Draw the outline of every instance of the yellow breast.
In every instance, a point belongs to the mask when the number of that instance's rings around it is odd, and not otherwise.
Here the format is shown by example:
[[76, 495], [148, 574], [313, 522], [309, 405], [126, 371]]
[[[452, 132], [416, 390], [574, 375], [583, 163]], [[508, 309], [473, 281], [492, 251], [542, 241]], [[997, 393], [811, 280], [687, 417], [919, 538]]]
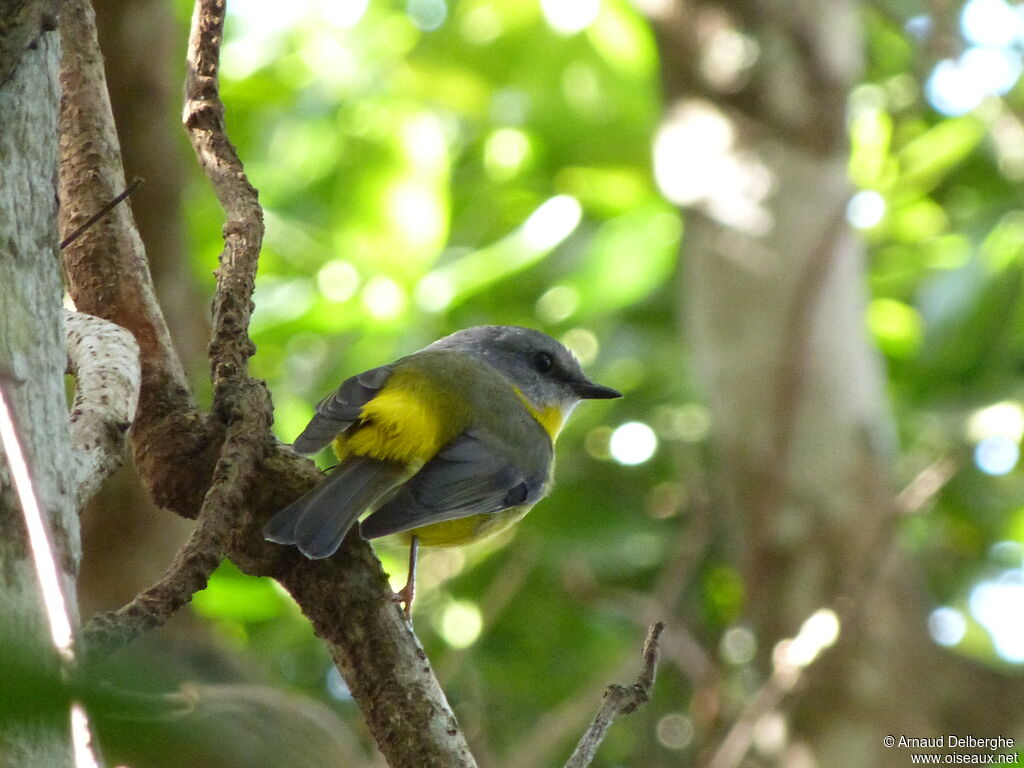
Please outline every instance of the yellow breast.
[[444, 395], [434, 381], [408, 370], [399, 370], [394, 373], [383, 390], [362, 408], [359, 422], [354, 429], [337, 437], [332, 446], [340, 459], [350, 454], [366, 455], [383, 460], [421, 465], [431, 458], [464, 427], [465, 417], [461, 404]]

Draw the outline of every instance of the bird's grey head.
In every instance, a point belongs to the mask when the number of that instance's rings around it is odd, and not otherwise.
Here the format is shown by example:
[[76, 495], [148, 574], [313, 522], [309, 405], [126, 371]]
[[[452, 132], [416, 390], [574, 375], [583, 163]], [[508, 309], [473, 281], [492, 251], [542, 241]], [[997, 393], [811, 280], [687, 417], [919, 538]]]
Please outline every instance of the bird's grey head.
[[578, 401], [585, 399], [602, 399], [622, 397], [618, 391], [594, 383], [585, 376], [579, 363], [569, 350], [548, 335], [535, 330], [516, 326], [478, 326], [456, 332], [430, 345], [431, 349], [454, 349], [474, 355], [508, 377], [530, 402], [539, 409], [558, 407], [566, 414]]

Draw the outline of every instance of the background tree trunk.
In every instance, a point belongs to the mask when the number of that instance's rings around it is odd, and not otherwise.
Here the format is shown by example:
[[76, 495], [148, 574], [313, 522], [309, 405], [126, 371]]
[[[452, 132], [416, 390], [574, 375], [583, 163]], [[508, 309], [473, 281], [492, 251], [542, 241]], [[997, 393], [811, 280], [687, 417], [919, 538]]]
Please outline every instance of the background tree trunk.
[[[74, 607], [74, 585], [80, 553], [77, 515], [69, 476], [68, 421], [63, 377], [66, 361], [61, 305], [62, 293], [56, 224], [56, 194], [59, 43], [53, 18], [42, 22], [37, 17], [28, 48], [18, 58], [8, 79], [0, 81], [0, 344], [0, 373], [42, 507], [49, 517], [72, 611]], [[44, 667], [55, 668], [55, 659], [19, 506], [4, 457], [0, 451], [0, 602], [3, 606], [2, 640], [16, 648], [37, 648]], [[0, 723], [0, 746], [5, 767], [71, 766], [67, 710]], [[0, 29], [5, 38], [10, 36], [9, 19], [0, 18]]]
[[[846, 98], [859, 73], [861, 44], [856, 3], [837, 0], [794, 3], [677, 4], [670, 14], [656, 21], [669, 105], [657, 155], [663, 188], [687, 209], [683, 279], [685, 318], [696, 373], [708, 395], [717, 457], [713, 499], [745, 588], [745, 622], [757, 635], [762, 675], [770, 675], [772, 650], [780, 639], [795, 636], [804, 620], [821, 607], [835, 608], [843, 622], [840, 644], [810, 673], [810, 684], [796, 697], [788, 747], [764, 762], [790, 765], [808, 747], [817, 764], [852, 768], [906, 764], [906, 752], [882, 747], [886, 734], [928, 736], [975, 729], [978, 735], [1013, 735], [1017, 706], [991, 707], [994, 690], [1006, 701], [1020, 699], [1011, 681], [936, 646], [927, 633], [928, 600], [915, 567], [892, 545], [895, 506], [889, 466], [896, 452], [880, 356], [867, 337], [864, 317], [867, 296], [863, 250], [846, 225], [848, 145], [845, 130]], [[715, 47], [727, 39], [747, 47], [746, 62], [715, 66]], [[701, 163], [677, 144], [696, 140]], [[726, 722], [737, 717], [726, 703]]]

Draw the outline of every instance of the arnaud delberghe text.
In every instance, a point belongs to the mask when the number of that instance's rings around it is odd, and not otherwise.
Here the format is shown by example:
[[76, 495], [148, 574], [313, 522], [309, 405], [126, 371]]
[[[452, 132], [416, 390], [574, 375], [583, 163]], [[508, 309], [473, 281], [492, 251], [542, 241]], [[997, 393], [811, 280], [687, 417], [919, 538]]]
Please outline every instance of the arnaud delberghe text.
[[1002, 736], [988, 737], [961, 736], [953, 734], [949, 734], [930, 738], [923, 738], [900, 736], [897, 747], [927, 748], [992, 749], [990, 750], [1009, 749], [1014, 748], [1014, 739]]

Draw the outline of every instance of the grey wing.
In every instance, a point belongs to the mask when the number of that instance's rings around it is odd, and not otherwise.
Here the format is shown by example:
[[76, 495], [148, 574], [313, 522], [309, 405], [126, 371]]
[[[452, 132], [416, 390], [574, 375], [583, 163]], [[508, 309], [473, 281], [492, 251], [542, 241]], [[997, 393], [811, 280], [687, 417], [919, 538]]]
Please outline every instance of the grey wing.
[[340, 433], [357, 421], [363, 406], [375, 397], [383, 387], [393, 370], [392, 366], [386, 365], [362, 373], [345, 380], [336, 391], [324, 398], [317, 406], [315, 415], [294, 442], [293, 447], [297, 452], [305, 454], [315, 453], [329, 443]]
[[407, 482], [393, 498], [361, 523], [361, 533], [364, 538], [371, 539], [439, 522], [481, 514], [492, 514], [511, 507], [534, 503], [544, 495], [552, 460], [552, 448], [549, 441], [530, 458], [528, 467], [517, 466], [493, 446], [489, 446], [485, 435], [469, 430], [456, 437]]

